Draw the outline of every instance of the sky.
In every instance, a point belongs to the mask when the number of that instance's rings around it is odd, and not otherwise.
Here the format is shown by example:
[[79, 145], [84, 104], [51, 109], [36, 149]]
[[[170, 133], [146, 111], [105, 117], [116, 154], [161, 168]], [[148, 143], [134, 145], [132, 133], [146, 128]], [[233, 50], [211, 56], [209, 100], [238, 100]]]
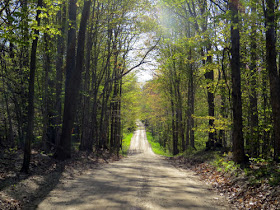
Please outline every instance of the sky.
[[[157, 63], [155, 57], [155, 53], [151, 51], [148, 55], [144, 61], [148, 63], [143, 64], [139, 67], [134, 70], [136, 72], [137, 80], [137, 81], [141, 83], [145, 83], [147, 81], [152, 79], [154, 70], [155, 69], [157, 68]], [[149, 36], [148, 36], [144, 34], [140, 35], [138, 39], [133, 46], [134, 50], [130, 51], [128, 56], [130, 61], [130, 65], [128, 66], [133, 66], [139, 64], [144, 55], [149, 49], [150, 47], [145, 46], [145, 43], [152, 41], [153, 43], [153, 40], [149, 38]]]
[[147, 64], [143, 64], [137, 71], [136, 75], [137, 77], [137, 81], [143, 83], [141, 82], [145, 82], [152, 79], [153, 77], [153, 68], [155, 68], [151, 65]]

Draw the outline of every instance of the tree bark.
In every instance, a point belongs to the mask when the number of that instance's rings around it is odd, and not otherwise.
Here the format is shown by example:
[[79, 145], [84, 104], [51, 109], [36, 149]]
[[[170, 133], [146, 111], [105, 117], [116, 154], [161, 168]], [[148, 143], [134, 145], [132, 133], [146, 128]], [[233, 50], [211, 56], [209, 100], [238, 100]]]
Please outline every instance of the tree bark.
[[[94, 38], [93, 36], [95, 32], [93, 32], [94, 28], [93, 27], [93, 19], [90, 23], [90, 30], [88, 30], [87, 37], [86, 53], [85, 68], [84, 87], [84, 91], [85, 95], [83, 97], [83, 103], [84, 101], [83, 107], [83, 111], [82, 132], [81, 143], [79, 147], [80, 152], [81, 151], [87, 151], [91, 152], [93, 148], [92, 141], [93, 136], [91, 136], [91, 130], [96, 128], [91, 127], [92, 125], [90, 113], [91, 108], [90, 107], [90, 99], [91, 95], [90, 86], [90, 73], [92, 54], [91, 56]], [[95, 0], [94, 1], [92, 15], [92, 20], [95, 16]]]
[[19, 80], [20, 80], [18, 92], [19, 98], [13, 97], [17, 100], [15, 100], [15, 104], [17, 116], [18, 125], [19, 141], [19, 147], [22, 148], [24, 147], [24, 143], [26, 135], [27, 126], [28, 104], [28, 86], [26, 82], [27, 81], [29, 76], [28, 73], [28, 69], [30, 69], [30, 64], [29, 55], [30, 57], [29, 48], [29, 39], [30, 37], [29, 32], [28, 17], [29, 19], [28, 7], [27, 2], [28, 4], [28, 0], [21, 0], [21, 7], [22, 7], [21, 11], [22, 15], [21, 19], [22, 25], [21, 34], [22, 32], [23, 40], [24, 44], [22, 45], [20, 50], [19, 71]]
[[[257, 89], [256, 91], [257, 85], [257, 56], [256, 52], [257, 48], [256, 37], [256, 26], [255, 19], [256, 18], [252, 17], [253, 19], [251, 37], [251, 61], [250, 70], [251, 74], [250, 85], [250, 94], [249, 98], [250, 104], [250, 142], [249, 140], [250, 152], [251, 156], [256, 157], [258, 157], [259, 153], [260, 144], [259, 143], [259, 130], [258, 126], [259, 122], [258, 117], [258, 104]], [[256, 12], [256, 3], [252, 3], [253, 5], [251, 11], [254, 16]]]
[[[172, 129], [173, 145], [173, 155], [177, 155], [179, 153], [178, 148], [178, 134], [176, 126], [176, 118], [175, 107], [173, 97], [174, 97], [173, 94], [173, 88], [174, 87], [170, 86], [170, 98], [171, 96], [170, 101], [171, 105], [172, 119]], [[170, 85], [172, 85], [171, 83]]]
[[[211, 87], [214, 79], [214, 72], [211, 68], [211, 66], [209, 70], [209, 66], [212, 62], [212, 56], [208, 55], [207, 56], [206, 63], [203, 59], [203, 64], [207, 66], [206, 72], [204, 75], [207, 85], [207, 93], [208, 113], [209, 118], [208, 122], [209, 128], [208, 136], [208, 140], [206, 143], [206, 149], [209, 150], [214, 149], [210, 146], [213, 145], [214, 145], [215, 139], [214, 117], [215, 112], [214, 98], [214, 94]], [[210, 51], [211, 47], [210, 42], [207, 46], [206, 53], [207, 53]], [[203, 58], [205, 55], [205, 54], [202, 48], [201, 50], [201, 54]], [[203, 30], [204, 31], [206, 31], [206, 27], [207, 29], [206, 25]]]
[[266, 12], [265, 16], [266, 20], [266, 57], [267, 69], [269, 74], [270, 88], [270, 92], [272, 111], [273, 119], [274, 137], [275, 135], [274, 144], [274, 159], [279, 162], [280, 160], [280, 90], [280, 80], [279, 75], [277, 70], [276, 53], [276, 49], [275, 26], [275, 10], [274, 12], [275, 4], [275, 0], [266, 0]]
[[[6, 133], [7, 139], [7, 143], [9, 146], [10, 147], [15, 147], [14, 136], [13, 131], [12, 120], [10, 112], [9, 102], [8, 97], [8, 93], [5, 86], [6, 86], [4, 78], [4, 68], [7, 75], [6, 63], [5, 65], [3, 61], [2, 63], [2, 59], [0, 56], [2, 71], [3, 76], [2, 74], [3, 92], [2, 90], [4, 97], [4, 101], [7, 114], [8, 122], [9, 126], [8, 127], [8, 132]], [[4, 144], [2, 141], [1, 144], [4, 145]], [[5, 127], [7, 127], [6, 125]]]
[[241, 163], [245, 162], [244, 145], [243, 133], [242, 112], [241, 89], [241, 84], [240, 61], [240, 39], [239, 28], [238, 7], [239, 1], [231, 0], [229, 3], [229, 8], [231, 12], [231, 21], [232, 19], [231, 28], [231, 54], [232, 58], [231, 61], [232, 83], [232, 90], [233, 112], [233, 134], [232, 138], [233, 148], [232, 147], [234, 161], [237, 163]]
[[66, 68], [67, 72], [66, 75], [65, 96], [64, 109], [63, 120], [62, 133], [58, 148], [55, 155], [57, 159], [63, 160], [71, 158], [71, 133], [74, 123], [75, 115], [76, 111], [75, 110], [78, 98], [78, 94], [80, 89], [81, 77], [82, 72], [83, 68], [84, 55], [85, 37], [88, 18], [90, 9], [91, 1], [85, 1], [84, 4], [79, 31], [78, 38], [77, 57], [75, 62], [76, 31], [75, 27], [76, 15], [76, 0], [70, 0], [69, 5], [69, 10], [70, 28], [68, 32], [68, 48], [67, 53]]
[[44, 88], [43, 95], [43, 132], [42, 136], [43, 148], [47, 153], [50, 149], [51, 145], [47, 135], [49, 123], [49, 99], [48, 91], [49, 87], [49, 78], [50, 66], [51, 62], [49, 50], [49, 38], [50, 38], [45, 32], [44, 37], [45, 50], [44, 61], [44, 85], [43, 90]]
[[57, 45], [56, 66], [56, 92], [55, 115], [56, 115], [55, 120], [55, 145], [57, 146], [59, 142], [61, 131], [62, 108], [61, 95], [62, 91], [63, 71], [63, 65], [65, 46], [65, 40], [64, 35], [65, 37], [66, 16], [66, 5], [65, 1], [61, 4], [61, 8], [57, 15], [58, 24], [60, 25], [60, 29], [61, 34], [57, 36]]
[[[210, 66], [210, 69], [207, 69], [207, 71], [204, 76], [207, 81], [208, 85], [207, 89], [207, 93], [208, 111], [208, 115], [210, 118], [208, 124], [209, 122], [209, 129], [208, 138], [208, 142], [210, 142], [214, 143], [215, 139], [215, 133], [214, 122], [215, 110], [214, 99], [214, 95], [213, 91], [211, 87], [214, 80], [214, 71], [213, 71]], [[207, 63], [208, 65], [212, 63], [212, 56], [207, 55]], [[207, 52], [209, 52], [211, 48], [211, 47], [210, 43], [209, 46], [207, 48]]]
[[194, 111], [194, 85], [193, 80], [194, 78], [193, 67], [191, 62], [192, 58], [192, 51], [193, 50], [189, 49], [189, 58], [188, 58], [190, 63], [188, 65], [188, 99], [187, 118], [187, 126], [186, 143], [186, 147], [187, 149], [189, 145], [193, 148], [195, 148], [194, 131], [193, 132], [194, 125], [194, 121], [193, 117]]
[[[29, 88], [28, 99], [28, 115], [27, 130], [24, 148], [24, 157], [23, 164], [21, 170], [21, 172], [28, 173], [29, 169], [31, 154], [31, 143], [33, 139], [34, 121], [34, 87], [35, 81], [36, 61], [36, 56], [39, 32], [39, 30], [35, 28], [34, 33], [35, 37], [36, 36], [32, 43], [31, 55], [30, 64]], [[38, 8], [42, 7], [43, 0], [38, 0], [38, 6], [36, 18], [37, 24], [37, 26], [40, 26], [40, 18], [41, 10]]]

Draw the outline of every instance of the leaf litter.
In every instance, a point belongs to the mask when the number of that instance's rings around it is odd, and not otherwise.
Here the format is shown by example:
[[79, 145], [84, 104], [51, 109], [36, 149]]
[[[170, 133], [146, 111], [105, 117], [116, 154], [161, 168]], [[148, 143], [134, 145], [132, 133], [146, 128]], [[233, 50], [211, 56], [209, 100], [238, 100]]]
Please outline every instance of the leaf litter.
[[118, 160], [120, 159], [117, 156], [106, 151], [98, 154], [94, 153], [80, 152], [75, 151], [70, 160], [62, 161], [58, 161], [45, 154], [36, 150], [32, 150], [29, 175], [20, 173], [23, 157], [23, 152], [19, 150], [17, 151], [12, 151], [6, 150], [1, 152], [0, 157], [0, 209], [10, 210], [25, 209], [31, 209], [57, 185], [62, 178], [70, 179], [77, 175], [80, 175], [87, 172], [88, 170], [96, 168], [103, 164]]
[[[252, 183], [250, 180], [250, 176], [245, 174], [242, 169], [238, 168], [233, 171], [229, 171], [219, 170], [207, 160], [203, 160], [200, 158], [195, 158], [193, 157], [189, 158], [182, 156], [173, 157], [169, 159], [175, 167], [179, 167], [192, 170], [205, 182], [210, 185], [219, 192], [221, 196], [225, 196], [230, 204], [232, 209], [280, 209], [280, 182], [276, 183], [272, 186], [270, 183], [268, 178], [262, 178], [260, 182]], [[251, 163], [250, 168], [260, 169], [258, 167], [252, 166], [255, 163]]]

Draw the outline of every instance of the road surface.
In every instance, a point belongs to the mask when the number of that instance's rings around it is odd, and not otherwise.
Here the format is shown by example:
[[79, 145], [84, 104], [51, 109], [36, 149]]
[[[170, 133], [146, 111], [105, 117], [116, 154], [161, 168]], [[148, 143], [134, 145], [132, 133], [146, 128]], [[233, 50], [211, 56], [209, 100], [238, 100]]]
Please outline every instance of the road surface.
[[77, 177], [73, 180], [64, 180], [38, 205], [38, 209], [47, 210], [54, 210], [61, 209], [66, 210], [101, 209], [126, 209], [130, 210], [151, 209], [197, 209], [229, 209], [224, 198], [218, 195], [202, 182], [189, 170], [178, 169], [171, 165], [162, 157], [154, 154], [146, 138], [146, 132], [142, 124], [139, 121], [137, 132], [136, 130], [132, 139], [128, 157], [116, 162], [101, 166], [99, 169], [94, 169], [83, 175]]

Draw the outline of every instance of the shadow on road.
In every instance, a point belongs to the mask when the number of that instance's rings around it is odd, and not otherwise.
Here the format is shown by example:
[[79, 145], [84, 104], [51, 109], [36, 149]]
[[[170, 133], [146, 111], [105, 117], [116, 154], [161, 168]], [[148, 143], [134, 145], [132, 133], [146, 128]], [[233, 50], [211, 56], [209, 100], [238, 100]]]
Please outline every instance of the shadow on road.
[[193, 173], [189, 171], [180, 171], [168, 163], [164, 158], [155, 155], [151, 152], [150, 147], [146, 139], [145, 129], [138, 129], [134, 134], [131, 144], [131, 150], [128, 157], [117, 162], [102, 166], [101, 168], [83, 175], [73, 180], [65, 181], [63, 185], [59, 185], [55, 190], [51, 192], [47, 199], [39, 205], [39, 209], [134, 209], [228, 209], [220, 202], [216, 202], [217, 198], [215, 194], [209, 190], [205, 184], [201, 183]]

